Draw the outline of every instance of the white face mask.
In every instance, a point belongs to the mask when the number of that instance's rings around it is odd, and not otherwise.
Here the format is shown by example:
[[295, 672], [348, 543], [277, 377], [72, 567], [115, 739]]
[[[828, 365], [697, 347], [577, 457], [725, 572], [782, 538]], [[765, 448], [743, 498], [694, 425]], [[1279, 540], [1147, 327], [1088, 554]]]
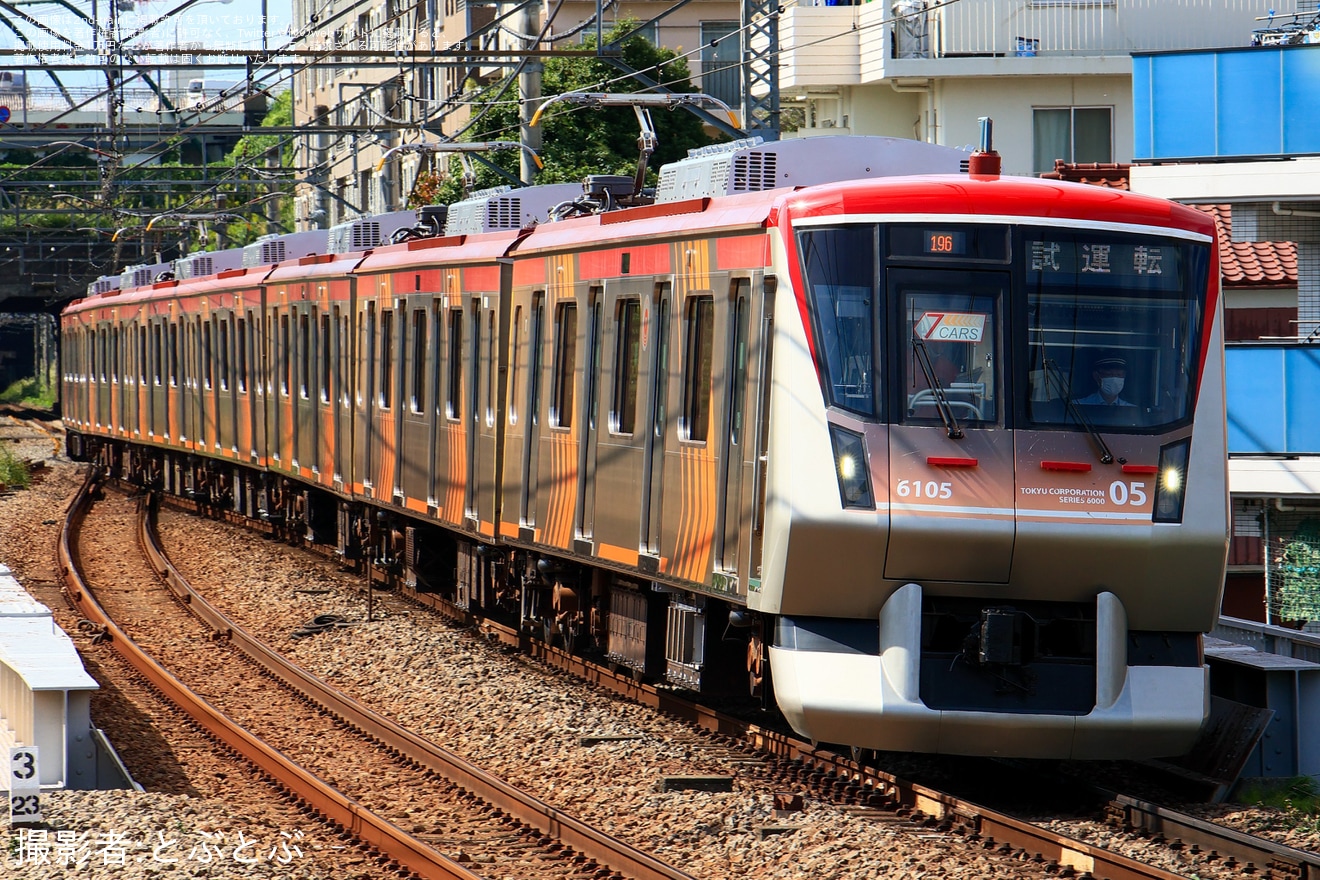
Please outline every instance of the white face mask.
[[1100, 382], [1100, 388], [1103, 395], [1110, 398], [1117, 397], [1124, 387], [1124, 377], [1119, 377], [1111, 376], [1102, 378]]

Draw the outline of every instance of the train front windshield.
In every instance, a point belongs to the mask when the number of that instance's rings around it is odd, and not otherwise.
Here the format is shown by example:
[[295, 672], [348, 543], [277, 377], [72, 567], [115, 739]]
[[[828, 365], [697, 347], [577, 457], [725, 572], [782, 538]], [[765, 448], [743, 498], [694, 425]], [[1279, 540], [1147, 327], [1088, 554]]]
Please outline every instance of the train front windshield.
[[[800, 230], [798, 240], [814, 325], [813, 332], [828, 404], [864, 418], [911, 424], [938, 423], [942, 406], [968, 425], [1080, 429], [1086, 422], [1104, 431], [1154, 433], [1185, 423], [1191, 417], [1209, 270], [1209, 245], [1168, 236], [993, 224], [861, 224]], [[999, 405], [1008, 396], [1021, 402], [1016, 408]]]

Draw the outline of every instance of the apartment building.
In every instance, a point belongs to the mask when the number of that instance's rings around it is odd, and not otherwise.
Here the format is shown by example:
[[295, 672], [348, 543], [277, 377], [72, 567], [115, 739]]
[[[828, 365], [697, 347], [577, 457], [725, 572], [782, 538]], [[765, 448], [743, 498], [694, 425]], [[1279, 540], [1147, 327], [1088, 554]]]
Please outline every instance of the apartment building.
[[[1261, 26], [1268, 4], [1241, 0], [899, 0], [856, 5], [789, 5], [780, 20], [780, 105], [802, 109], [806, 123], [797, 134], [848, 133], [916, 138], [952, 146], [973, 145], [978, 141], [978, 117], [991, 116], [1004, 173], [1026, 175], [1052, 171], [1056, 160], [1085, 163], [1126, 163], [1133, 158], [1132, 54], [1136, 52], [1246, 46]], [[1268, 3], [1279, 16], [1296, 11], [1297, 2]]]
[[298, 186], [296, 216], [299, 229], [325, 228], [364, 215], [401, 209], [425, 158], [416, 153], [397, 153], [377, 172], [381, 157], [394, 146], [455, 135], [468, 122], [473, 108], [464, 101], [476, 87], [505, 76], [514, 58], [500, 65], [490, 56], [463, 56], [463, 50], [507, 52], [532, 47], [543, 50], [574, 48], [623, 21], [635, 21], [646, 39], [685, 55], [696, 82], [704, 89], [736, 107], [740, 91], [738, 26], [741, 4], [727, 0], [698, 0], [682, 6], [652, 0], [606, 3], [598, 25], [595, 3], [570, 0], [562, 4], [475, 3], [464, 0], [379, 0], [371, 5], [335, 0], [327, 4], [293, 0], [293, 23], [306, 31], [295, 48], [323, 52], [335, 65], [309, 66], [293, 79], [296, 124], [326, 128], [320, 137], [302, 139], [297, 165], [326, 168]]

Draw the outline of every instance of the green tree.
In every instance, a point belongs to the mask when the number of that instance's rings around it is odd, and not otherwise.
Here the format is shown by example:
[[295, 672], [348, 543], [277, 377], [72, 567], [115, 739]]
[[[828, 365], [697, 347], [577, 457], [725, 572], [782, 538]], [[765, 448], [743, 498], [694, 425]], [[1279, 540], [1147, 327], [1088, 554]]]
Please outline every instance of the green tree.
[[[535, 183], [576, 182], [591, 174], [634, 175], [637, 163], [639, 127], [632, 107], [584, 108], [561, 103], [548, 109], [541, 119], [543, 169], [538, 173]], [[624, 78], [619, 69], [593, 56], [548, 58], [544, 64], [541, 93], [547, 97], [575, 91], [631, 92], [644, 90], [638, 81]], [[649, 165], [648, 183], [654, 183], [660, 165], [685, 157], [688, 149], [712, 143], [699, 118], [687, 110], [651, 110], [658, 143]], [[482, 89], [474, 100], [483, 105], [460, 139], [465, 141], [518, 140], [519, 126], [516, 83], [506, 89], [503, 81]], [[625, 63], [677, 93], [694, 92], [687, 63], [670, 49], [655, 46], [638, 34], [621, 44], [621, 58]], [[456, 159], [448, 159], [452, 173], [436, 187], [432, 177], [421, 175], [414, 195], [431, 194], [436, 201], [447, 202], [461, 198], [461, 178]], [[515, 152], [499, 153], [487, 158], [516, 177], [519, 159]], [[508, 181], [479, 164], [477, 187], [495, 186]], [[605, 36], [606, 46], [636, 26], [625, 20]], [[591, 35], [582, 45], [591, 49], [597, 44]]]
[[[294, 229], [293, 176], [289, 173], [294, 161], [294, 139], [288, 136], [249, 134], [241, 138], [219, 164], [225, 171], [232, 170], [240, 177], [270, 176], [284, 195], [278, 198], [278, 224], [285, 232]], [[255, 216], [251, 219], [230, 223], [225, 230], [229, 247], [250, 243], [266, 232], [266, 223]], [[293, 119], [293, 98], [291, 89], [280, 93], [271, 103], [261, 123], [261, 127], [291, 126]], [[268, 194], [246, 191], [229, 193], [233, 208], [247, 200]], [[273, 153], [278, 156], [277, 167], [271, 168], [269, 160]]]

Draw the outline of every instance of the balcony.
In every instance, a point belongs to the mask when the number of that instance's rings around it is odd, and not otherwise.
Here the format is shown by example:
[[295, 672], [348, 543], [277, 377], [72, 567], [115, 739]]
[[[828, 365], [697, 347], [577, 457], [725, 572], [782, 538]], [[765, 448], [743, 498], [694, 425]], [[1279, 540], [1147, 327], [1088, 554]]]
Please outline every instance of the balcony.
[[[1131, 53], [1153, 51], [1248, 45], [1262, 7], [1258, 0], [964, 0], [924, 11], [920, 2], [877, 0], [859, 5], [788, 7], [782, 14], [780, 24], [781, 88], [864, 84], [898, 77], [1129, 74]], [[1279, 16], [1295, 11], [1297, 0], [1274, 4]], [[894, 13], [913, 8], [913, 14], [900, 18]]]

